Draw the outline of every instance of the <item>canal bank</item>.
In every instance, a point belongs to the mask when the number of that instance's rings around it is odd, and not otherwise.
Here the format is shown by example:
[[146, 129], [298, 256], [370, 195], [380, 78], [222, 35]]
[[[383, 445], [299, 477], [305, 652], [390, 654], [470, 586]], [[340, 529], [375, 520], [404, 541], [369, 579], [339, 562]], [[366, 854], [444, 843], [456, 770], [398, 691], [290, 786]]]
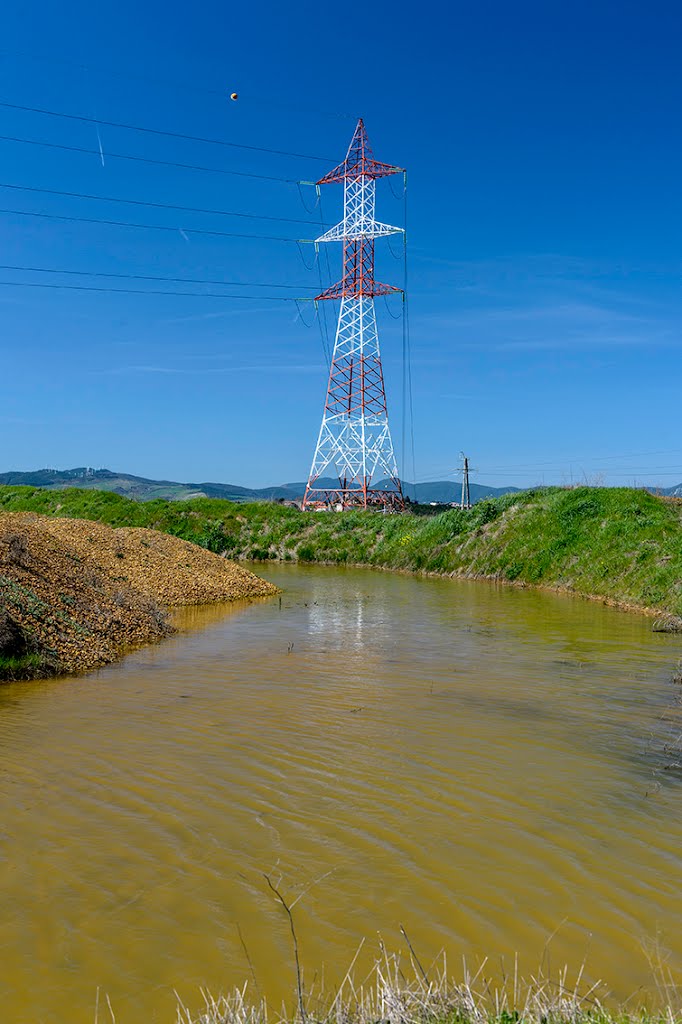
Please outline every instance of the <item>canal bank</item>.
[[470, 578], [487, 578], [519, 586], [553, 588], [668, 617], [673, 623], [682, 617], [682, 503], [661, 498], [641, 490], [622, 488], [543, 488], [483, 501], [468, 510], [450, 509], [435, 515], [384, 515], [369, 512], [307, 513], [270, 503], [240, 504], [212, 499], [136, 502], [108, 492], [2, 487], [0, 491], [0, 508], [27, 510], [53, 516], [77, 516], [119, 526], [148, 527], [183, 538], [231, 558], [340, 565], [359, 565]]

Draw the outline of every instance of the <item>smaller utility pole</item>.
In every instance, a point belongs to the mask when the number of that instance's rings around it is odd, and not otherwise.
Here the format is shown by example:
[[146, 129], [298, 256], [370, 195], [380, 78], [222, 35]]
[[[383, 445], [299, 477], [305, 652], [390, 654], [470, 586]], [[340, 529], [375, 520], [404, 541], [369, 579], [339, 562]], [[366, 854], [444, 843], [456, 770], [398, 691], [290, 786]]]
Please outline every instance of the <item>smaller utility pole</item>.
[[469, 462], [468, 457], [463, 454], [465, 453], [460, 453], [462, 461], [462, 486], [460, 507], [462, 510], [471, 508], [469, 481]]

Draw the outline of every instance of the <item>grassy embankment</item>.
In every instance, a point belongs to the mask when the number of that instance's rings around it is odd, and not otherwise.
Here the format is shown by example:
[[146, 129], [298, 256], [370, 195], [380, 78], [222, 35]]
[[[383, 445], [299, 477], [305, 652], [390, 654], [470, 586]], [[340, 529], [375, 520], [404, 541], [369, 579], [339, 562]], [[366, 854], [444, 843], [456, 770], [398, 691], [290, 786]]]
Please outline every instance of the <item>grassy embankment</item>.
[[270, 503], [236, 504], [216, 499], [197, 499], [185, 502], [153, 501], [141, 504], [111, 493], [72, 489], [56, 492], [5, 486], [0, 489], [0, 510], [27, 510], [49, 515], [82, 517], [114, 525], [153, 527], [232, 557], [356, 565], [498, 579], [519, 584], [564, 588], [617, 603], [682, 615], [682, 505], [632, 488], [537, 489], [481, 502], [468, 511], [452, 509], [433, 516], [384, 516], [378, 513], [352, 512], [343, 515], [307, 513]]

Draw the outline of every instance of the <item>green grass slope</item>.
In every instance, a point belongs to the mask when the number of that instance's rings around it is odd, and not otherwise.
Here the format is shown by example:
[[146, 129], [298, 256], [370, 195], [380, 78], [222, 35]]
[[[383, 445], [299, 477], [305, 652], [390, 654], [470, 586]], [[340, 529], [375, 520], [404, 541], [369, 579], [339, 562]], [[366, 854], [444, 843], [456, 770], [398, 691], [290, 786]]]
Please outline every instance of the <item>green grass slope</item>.
[[220, 499], [193, 499], [181, 504], [159, 500], [141, 504], [112, 493], [72, 489], [56, 492], [23, 487], [1, 487], [0, 509], [93, 519], [114, 525], [146, 526], [168, 532], [230, 556], [262, 560], [270, 558], [336, 564], [363, 564], [377, 567], [491, 578], [518, 583], [567, 588], [582, 594], [682, 615], [682, 504], [660, 498], [643, 491], [624, 488], [539, 489], [485, 500], [466, 512], [454, 508], [434, 516], [387, 516], [377, 513], [302, 513], [295, 509], [264, 503], [236, 504]]

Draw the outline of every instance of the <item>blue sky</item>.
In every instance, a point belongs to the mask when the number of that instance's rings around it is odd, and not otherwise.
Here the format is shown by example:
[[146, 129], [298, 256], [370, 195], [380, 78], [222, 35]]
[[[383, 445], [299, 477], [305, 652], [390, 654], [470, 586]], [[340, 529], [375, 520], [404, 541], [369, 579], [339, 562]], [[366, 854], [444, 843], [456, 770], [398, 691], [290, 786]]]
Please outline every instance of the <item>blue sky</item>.
[[[0, 135], [92, 150], [83, 154], [0, 139], [1, 183], [291, 219], [255, 220], [151, 208], [0, 188], [2, 265], [237, 282], [223, 291], [249, 295], [313, 295], [318, 279], [294, 243], [193, 234], [191, 229], [308, 238], [320, 233], [313, 194], [286, 183], [121, 160], [114, 153], [298, 180], [318, 177], [343, 158], [358, 113], [363, 115], [378, 159], [408, 167], [409, 278], [415, 468], [419, 481], [452, 475], [462, 448], [470, 455], [479, 483], [520, 485], [570, 481], [678, 484], [682, 479], [679, 395], [682, 354], [681, 172], [679, 43], [682, 15], [675, 3], [391, 3], [361, 8], [314, 4], [134, 3], [58, 5], [28, 1], [0, 14], [0, 101], [307, 155], [292, 157], [186, 141], [0, 107]], [[10, 287], [0, 284], [2, 470], [94, 465], [172, 479], [228, 481], [255, 486], [306, 478], [319, 425], [327, 375], [319, 325], [291, 302]], [[401, 324], [377, 301], [392, 428], [398, 450], [403, 436]], [[0, 281], [207, 292], [221, 287], [68, 276], [1, 269]], [[400, 182], [378, 187], [378, 217], [402, 225]], [[136, 229], [29, 216], [21, 212], [155, 224], [171, 230]], [[402, 284], [402, 267], [383, 242], [377, 263], [380, 279]], [[321, 201], [325, 222], [340, 219], [341, 188], [328, 185]], [[340, 275], [340, 252], [329, 248], [331, 278]], [[414, 477], [408, 449], [404, 476]], [[249, 282], [293, 287], [256, 289]]]

